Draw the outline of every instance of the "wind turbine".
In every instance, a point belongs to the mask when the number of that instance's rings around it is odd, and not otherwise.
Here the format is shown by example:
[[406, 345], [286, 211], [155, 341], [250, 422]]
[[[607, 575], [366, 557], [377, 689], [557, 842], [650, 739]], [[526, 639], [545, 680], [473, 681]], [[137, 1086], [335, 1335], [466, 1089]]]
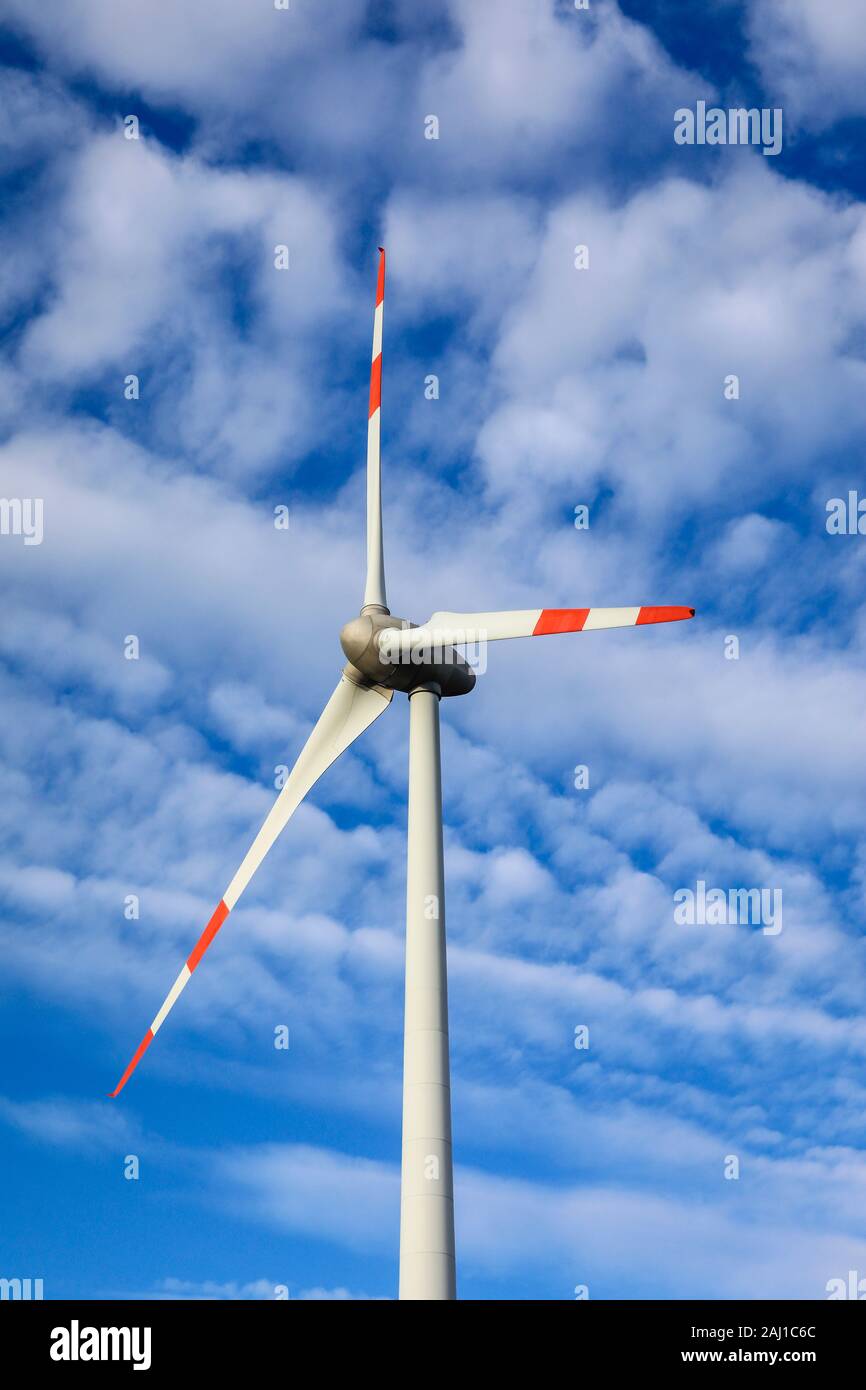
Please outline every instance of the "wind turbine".
[[410, 713], [404, 1054], [399, 1298], [440, 1301], [456, 1297], [444, 894], [439, 699], [469, 693], [475, 685], [475, 673], [456, 647], [476, 642], [661, 623], [693, 617], [693, 607], [645, 607], [549, 609], [470, 613], [437, 612], [421, 627], [394, 617], [387, 608], [383, 556], [380, 453], [381, 381], [385, 251], [379, 248], [367, 438], [367, 574], [361, 614], [344, 625], [339, 637], [348, 664], [267, 817], [111, 1096], [116, 1097], [123, 1089], [218, 932], [296, 808], [326, 770], [387, 708], [396, 689], [408, 695]]

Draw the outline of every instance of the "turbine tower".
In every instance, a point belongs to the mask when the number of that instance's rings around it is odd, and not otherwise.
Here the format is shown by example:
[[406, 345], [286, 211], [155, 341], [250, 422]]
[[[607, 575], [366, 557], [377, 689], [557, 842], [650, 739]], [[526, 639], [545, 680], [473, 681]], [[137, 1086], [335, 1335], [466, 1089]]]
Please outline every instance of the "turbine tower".
[[421, 626], [391, 616], [386, 599], [382, 530], [380, 431], [385, 251], [379, 248], [367, 438], [367, 573], [361, 614], [344, 625], [339, 638], [348, 664], [263, 825], [111, 1095], [120, 1094], [217, 933], [297, 807], [325, 771], [388, 707], [396, 690], [408, 696], [410, 719], [404, 1046], [399, 1297], [411, 1300], [444, 1300], [456, 1298], [456, 1284], [448, 1024], [439, 711], [440, 699], [469, 693], [475, 685], [474, 671], [457, 649], [470, 643], [661, 623], [693, 617], [693, 607], [645, 607], [550, 609], [467, 613], [437, 612]]

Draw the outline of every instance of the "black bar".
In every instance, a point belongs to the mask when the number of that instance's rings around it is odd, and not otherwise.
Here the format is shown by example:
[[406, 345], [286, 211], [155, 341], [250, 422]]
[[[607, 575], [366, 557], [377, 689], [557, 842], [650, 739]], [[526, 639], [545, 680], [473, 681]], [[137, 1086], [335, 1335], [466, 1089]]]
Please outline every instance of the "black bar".
[[[414, 1314], [387, 1302], [360, 1302], [354, 1314], [342, 1303], [327, 1314], [306, 1301], [20, 1301], [0, 1302], [0, 1330], [4, 1365], [59, 1377], [130, 1374], [147, 1375], [189, 1371], [219, 1377], [270, 1365], [299, 1373], [308, 1354], [331, 1378], [342, 1354], [356, 1376], [364, 1362], [397, 1377], [402, 1358], [397, 1342], [389, 1354], [380, 1337], [418, 1328]], [[855, 1365], [864, 1330], [863, 1314], [847, 1300], [831, 1301], [722, 1301], [664, 1302], [588, 1301], [532, 1303], [531, 1335], [521, 1324], [521, 1310], [530, 1303], [510, 1302], [508, 1327], [490, 1332], [488, 1322], [501, 1304], [474, 1303], [474, 1313], [455, 1311], [457, 1323], [440, 1325], [484, 1338], [485, 1380], [499, 1348], [506, 1360], [520, 1350], [549, 1367], [551, 1350], [566, 1357], [576, 1379], [591, 1366], [651, 1375], [677, 1368], [686, 1372], [712, 1365], [736, 1374], [744, 1369], [771, 1371], [802, 1365], [823, 1376]], [[442, 1357], [457, 1357], [457, 1346], [448, 1338], [440, 1343]], [[343, 1320], [358, 1316], [364, 1321], [340, 1338]], [[539, 1310], [548, 1307], [543, 1330], [538, 1325]], [[84, 1359], [95, 1349], [106, 1359]], [[537, 1341], [539, 1331], [554, 1344]]]

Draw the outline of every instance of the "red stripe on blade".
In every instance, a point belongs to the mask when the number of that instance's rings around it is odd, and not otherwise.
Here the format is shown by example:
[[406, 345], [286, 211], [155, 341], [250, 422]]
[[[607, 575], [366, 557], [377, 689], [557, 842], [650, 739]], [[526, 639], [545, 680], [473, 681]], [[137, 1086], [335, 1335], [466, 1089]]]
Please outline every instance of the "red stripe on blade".
[[122, 1076], [115, 1090], [110, 1094], [110, 1098], [116, 1098], [127, 1082], [129, 1078], [152, 1041], [154, 1037], [153, 1031], [149, 1028], [146, 1034]]
[[376, 300], [376, 305], [383, 302], [384, 296], [385, 266], [385, 249], [379, 246], [380, 258], [378, 273]]
[[694, 616], [695, 610], [689, 607], [677, 606], [642, 606], [640, 610], [636, 621], [636, 625], [660, 623], [689, 619]]
[[583, 609], [554, 609], [542, 610], [532, 634], [533, 636], [569, 632], [582, 631], [590, 610], [584, 607]]
[[222, 899], [187, 960], [187, 966], [192, 974], [218, 931], [229, 914], [229, 909]]
[[371, 375], [369, 410], [369, 419], [381, 405], [381, 390], [382, 358], [381, 354], [372, 362]]

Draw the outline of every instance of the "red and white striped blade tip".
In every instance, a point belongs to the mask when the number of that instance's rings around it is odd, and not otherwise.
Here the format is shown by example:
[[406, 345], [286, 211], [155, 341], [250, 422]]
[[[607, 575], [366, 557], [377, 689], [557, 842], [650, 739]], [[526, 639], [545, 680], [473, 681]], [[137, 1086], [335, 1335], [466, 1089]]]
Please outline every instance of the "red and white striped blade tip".
[[108, 1094], [109, 1098], [116, 1098], [124, 1088], [177, 999], [182, 992], [214, 938], [229, 915], [230, 909], [225, 900], [221, 899], [186, 961], [154, 1020], [132, 1057], [114, 1091]]
[[678, 606], [643, 606], [637, 621], [637, 625], [673, 621], [686, 620], [696, 616], [694, 607]]
[[625, 608], [542, 609], [530, 635], [535, 636], [584, 631], [599, 628], [624, 627], [654, 624], [691, 619], [695, 614], [695, 608], [683, 606], [644, 606]]

